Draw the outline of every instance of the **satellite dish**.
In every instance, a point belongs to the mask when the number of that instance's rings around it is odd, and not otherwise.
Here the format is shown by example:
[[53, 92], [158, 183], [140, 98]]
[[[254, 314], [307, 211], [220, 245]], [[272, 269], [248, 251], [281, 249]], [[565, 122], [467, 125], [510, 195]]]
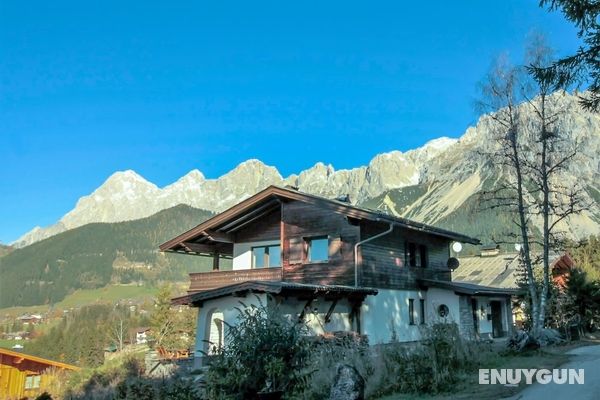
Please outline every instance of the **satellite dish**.
[[460, 263], [458, 259], [454, 257], [450, 257], [447, 262], [447, 265], [448, 269], [452, 270], [456, 270], [459, 267]]
[[462, 244], [459, 242], [454, 242], [452, 245], [452, 250], [457, 253], [459, 253], [462, 249]]
[[515, 243], [514, 247], [517, 252], [520, 252], [522, 248], [522, 245], [519, 243]]

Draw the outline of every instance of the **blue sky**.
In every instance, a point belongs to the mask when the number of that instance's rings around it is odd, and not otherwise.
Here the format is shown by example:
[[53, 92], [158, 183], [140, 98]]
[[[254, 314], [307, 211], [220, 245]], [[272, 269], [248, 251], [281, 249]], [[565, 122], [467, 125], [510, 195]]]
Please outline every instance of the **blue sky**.
[[83, 2], [2, 0], [0, 7], [0, 242], [8, 243], [36, 225], [52, 224], [73, 207], [80, 196], [90, 193], [116, 170], [132, 169], [162, 187], [195, 168], [214, 179], [244, 160], [257, 157], [287, 175], [323, 161], [340, 169], [363, 165], [379, 152], [411, 149], [439, 136], [459, 137], [478, 118], [472, 107], [477, 85], [495, 57], [505, 51], [518, 61], [527, 35], [536, 30], [545, 33], [561, 55], [574, 50], [578, 43], [574, 29], [558, 14], [550, 14], [537, 7], [537, 0], [401, 2], [397, 1], [262, 2], [200, 1], [160, 2], [123, 1]]

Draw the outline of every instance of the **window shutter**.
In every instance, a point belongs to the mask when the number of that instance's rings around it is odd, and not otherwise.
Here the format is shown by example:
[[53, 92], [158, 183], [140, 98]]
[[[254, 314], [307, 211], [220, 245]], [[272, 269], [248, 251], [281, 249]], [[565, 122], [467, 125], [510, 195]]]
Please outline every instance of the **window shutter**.
[[329, 241], [329, 258], [332, 260], [340, 260], [342, 257], [342, 247], [343, 243], [341, 237], [337, 236], [339, 237], [331, 237]]
[[288, 256], [289, 264], [298, 264], [302, 263], [304, 250], [304, 242], [303, 238], [299, 237], [290, 237], [289, 240], [289, 245]]

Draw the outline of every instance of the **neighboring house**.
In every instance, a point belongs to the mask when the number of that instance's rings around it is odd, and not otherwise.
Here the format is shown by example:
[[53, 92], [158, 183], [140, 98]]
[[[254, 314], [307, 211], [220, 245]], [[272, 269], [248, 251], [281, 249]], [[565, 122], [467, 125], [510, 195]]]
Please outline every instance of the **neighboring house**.
[[[492, 299], [492, 309], [484, 312], [491, 313], [495, 336], [505, 335], [512, 327], [510, 297], [516, 291], [509, 289], [494, 289], [478, 285], [451, 282], [451, 266], [456, 267], [450, 256], [450, 245], [455, 241], [478, 244], [478, 239], [352, 205], [344, 201], [327, 199], [288, 188], [271, 186], [162, 245], [160, 250], [213, 257], [213, 272], [190, 273], [191, 283], [187, 295], [174, 299], [174, 303], [198, 307], [195, 356], [200, 357], [211, 350], [211, 343], [218, 346], [224, 343], [223, 321], [229, 324], [235, 323], [240, 302], [250, 306], [259, 302], [267, 306], [277, 305], [283, 314], [306, 321], [314, 334], [341, 331], [355, 332], [367, 336], [371, 344], [386, 343], [392, 340], [415, 341], [421, 338], [420, 325], [452, 321], [457, 323], [462, 335], [476, 337], [478, 327], [474, 322], [473, 297]], [[232, 258], [232, 270], [221, 270], [221, 258]]]
[[52, 380], [56, 378], [56, 371], [73, 371], [79, 368], [71, 365], [13, 351], [4, 348], [0, 348], [0, 398], [4, 399], [19, 398], [32, 398], [38, 395], [46, 388], [52, 384]]
[[[462, 282], [506, 289], [517, 289], [524, 272], [519, 267], [519, 254], [515, 252], [511, 253], [502, 253], [497, 246], [484, 246], [478, 256], [460, 257], [460, 268], [453, 272], [452, 281], [457, 282]], [[555, 283], [559, 288], [564, 288], [570, 272], [574, 265], [574, 261], [568, 253], [558, 254], [554, 253], [550, 255], [552, 276]], [[517, 326], [521, 327], [524, 321], [525, 316], [521, 307], [513, 307], [513, 320]], [[485, 299], [473, 307], [490, 308]]]
[[25, 314], [19, 317], [16, 319], [25, 325], [30, 325], [28, 324], [34, 325], [38, 324], [42, 322], [42, 316], [38, 314]]
[[150, 334], [151, 329], [148, 327], [139, 327], [141, 328], [136, 328], [133, 333], [135, 334], [135, 344], [146, 344], [148, 341]]

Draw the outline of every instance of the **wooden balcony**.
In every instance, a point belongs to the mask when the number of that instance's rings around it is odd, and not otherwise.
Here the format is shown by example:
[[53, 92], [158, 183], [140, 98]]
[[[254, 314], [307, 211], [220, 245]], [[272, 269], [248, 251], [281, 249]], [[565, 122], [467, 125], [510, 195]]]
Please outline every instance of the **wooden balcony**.
[[189, 293], [212, 289], [246, 281], [282, 281], [282, 269], [280, 268], [270, 268], [250, 269], [238, 270], [218, 271], [195, 273], [190, 273], [190, 286], [188, 290]]

